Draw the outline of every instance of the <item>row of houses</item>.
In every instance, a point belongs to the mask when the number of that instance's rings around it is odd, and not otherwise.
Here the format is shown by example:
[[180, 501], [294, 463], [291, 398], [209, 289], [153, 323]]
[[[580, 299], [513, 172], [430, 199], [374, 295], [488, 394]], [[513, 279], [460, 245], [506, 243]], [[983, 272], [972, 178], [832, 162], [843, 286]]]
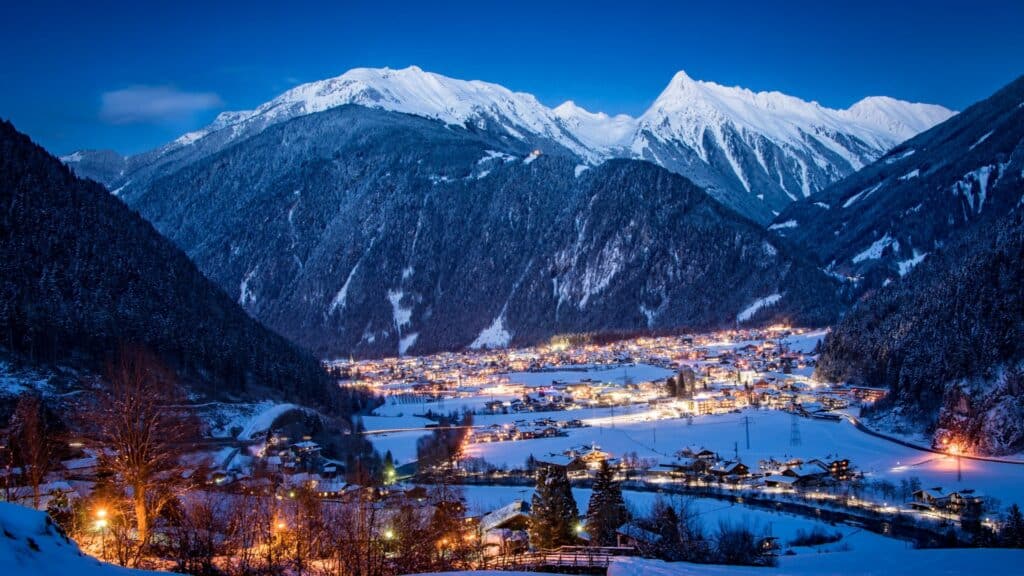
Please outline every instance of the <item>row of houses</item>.
[[853, 472], [848, 459], [835, 458], [802, 460], [796, 459], [781, 463], [772, 460], [760, 462], [758, 473], [753, 473], [747, 465], [738, 460], [721, 459], [716, 452], [703, 448], [686, 448], [677, 453], [674, 461], [660, 464], [659, 468], [675, 479], [686, 481], [708, 481], [732, 483], [750, 482], [757, 481], [768, 487], [807, 487], [821, 484], [828, 481], [844, 481], [853, 478]]

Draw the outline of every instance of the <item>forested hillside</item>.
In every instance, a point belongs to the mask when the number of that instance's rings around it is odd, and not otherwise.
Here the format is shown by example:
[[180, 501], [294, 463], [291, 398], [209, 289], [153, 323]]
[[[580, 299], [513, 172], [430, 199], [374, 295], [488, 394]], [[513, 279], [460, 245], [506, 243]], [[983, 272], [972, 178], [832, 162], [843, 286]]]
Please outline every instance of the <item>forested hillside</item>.
[[0, 124], [0, 345], [32, 362], [67, 363], [98, 370], [124, 344], [142, 345], [161, 355], [196, 392], [219, 398], [282, 397], [324, 406], [340, 400], [315, 358], [253, 320], [217, 286], [204, 277], [181, 251], [99, 184], [75, 177], [72, 171], [6, 122]]

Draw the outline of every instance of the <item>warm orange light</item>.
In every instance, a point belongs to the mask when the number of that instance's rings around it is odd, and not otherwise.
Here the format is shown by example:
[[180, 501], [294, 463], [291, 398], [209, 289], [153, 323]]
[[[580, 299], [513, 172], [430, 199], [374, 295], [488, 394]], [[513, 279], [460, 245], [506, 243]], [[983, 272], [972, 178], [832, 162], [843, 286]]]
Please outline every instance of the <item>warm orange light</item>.
[[102, 507], [97, 509], [95, 513], [97, 517], [97, 518], [102, 519], [106, 518], [108, 514], [107, 509]]
[[286, 523], [282, 521], [280, 521], [276, 524], [276, 528], [279, 530], [284, 530], [286, 527]]
[[954, 444], [949, 447], [949, 452], [954, 455], [958, 455], [960, 452], [960, 448], [958, 444]]

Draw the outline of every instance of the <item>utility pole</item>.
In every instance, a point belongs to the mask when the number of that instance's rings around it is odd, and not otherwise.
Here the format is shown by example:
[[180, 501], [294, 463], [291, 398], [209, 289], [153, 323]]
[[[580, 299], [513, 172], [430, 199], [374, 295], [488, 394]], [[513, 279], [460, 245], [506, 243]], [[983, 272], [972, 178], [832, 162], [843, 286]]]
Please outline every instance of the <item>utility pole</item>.
[[750, 420], [749, 415], [745, 415], [744, 420], [745, 424], [746, 440], [746, 449], [749, 450], [750, 448], [750, 436], [749, 432], [750, 424]]
[[794, 411], [791, 416], [791, 423], [790, 446], [797, 446], [801, 444], [801, 440], [799, 426], [799, 422], [797, 414]]

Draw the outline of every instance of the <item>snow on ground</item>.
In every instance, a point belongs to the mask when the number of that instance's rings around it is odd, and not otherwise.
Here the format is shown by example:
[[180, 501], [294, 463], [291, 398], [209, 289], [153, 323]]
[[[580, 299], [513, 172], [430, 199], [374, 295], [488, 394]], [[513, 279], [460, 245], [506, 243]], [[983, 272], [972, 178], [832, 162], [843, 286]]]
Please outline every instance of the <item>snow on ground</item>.
[[398, 351], [400, 356], [404, 356], [410, 347], [414, 345], [418, 337], [418, 333], [414, 332], [405, 336], [400, 339]]
[[799, 225], [797, 221], [792, 219], [787, 221], [780, 223], [773, 224], [769, 226], [769, 230], [774, 230], [790, 228], [795, 228]]
[[[629, 509], [635, 517], [648, 515], [655, 502], [661, 498], [677, 507], [685, 507], [708, 536], [716, 531], [722, 523], [738, 523], [749, 527], [757, 534], [778, 536], [782, 545], [786, 545], [796, 537], [799, 531], [809, 532], [816, 526], [830, 533], [838, 532], [846, 536], [861, 532], [860, 528], [839, 524], [835, 525], [803, 516], [767, 510], [712, 498], [692, 498], [674, 494], [660, 494], [653, 492], [624, 490], [623, 495]], [[533, 486], [470, 486], [462, 487], [468, 509], [472, 514], [482, 514], [504, 506], [518, 499], [530, 501], [534, 492]], [[573, 488], [573, 494], [580, 516], [585, 515], [593, 490], [582, 488]], [[890, 540], [883, 536], [868, 532], [869, 540]]]
[[16, 396], [28, 390], [49, 391], [49, 381], [51, 375], [40, 369], [15, 369], [10, 362], [0, 360], [0, 396]]
[[[495, 465], [521, 469], [530, 454], [540, 459], [553, 453], [559, 454], [571, 447], [595, 444], [616, 456], [634, 452], [642, 458], [670, 461], [675, 452], [687, 446], [706, 447], [726, 458], [733, 456], [735, 447], [742, 462], [755, 467], [760, 460], [772, 457], [822, 458], [831, 454], [850, 459], [853, 466], [872, 479], [887, 479], [897, 483], [902, 479], [919, 478], [924, 487], [942, 486], [947, 490], [972, 488], [1001, 500], [1003, 506], [1024, 501], [1024, 465], [961, 459], [962, 480], [957, 482], [957, 462], [953, 457], [912, 449], [862, 432], [846, 421], [833, 422], [793, 417], [786, 412], [750, 410], [741, 413], [695, 417], [691, 426], [686, 419], [664, 420], [646, 420], [643, 412], [622, 414], [617, 410], [613, 419], [609, 410], [604, 418], [591, 418], [583, 421], [596, 424], [592, 427], [566, 430], [568, 436], [507, 442], [471, 444], [466, 451], [469, 456], [480, 457]], [[751, 448], [746, 449], [744, 422], [746, 416], [750, 417]]]
[[504, 324], [504, 309], [501, 314], [486, 328], [481, 331], [476, 339], [469, 346], [470, 349], [479, 349], [483, 348], [492, 349], [507, 347], [511, 339], [512, 335], [506, 328]]
[[410, 415], [405, 416], [365, 416], [361, 417], [361, 421], [365, 429], [368, 431], [391, 430], [413, 428], [421, 428], [431, 424], [437, 423], [426, 418]]
[[514, 372], [508, 374], [508, 381], [534, 387], [540, 387], [549, 386], [556, 381], [567, 383], [581, 382], [587, 379], [592, 379], [599, 382], [616, 383], [622, 384], [627, 381], [638, 382], [655, 381], [673, 375], [672, 371], [655, 366], [644, 364], [635, 364], [631, 365], [599, 366], [580, 367], [575, 369], [570, 367], [554, 371], [532, 372]]
[[395, 463], [399, 465], [406, 464], [417, 460], [417, 442], [422, 437], [429, 436], [431, 431], [418, 431], [394, 432], [369, 435], [367, 437], [376, 451], [383, 455], [390, 451]]
[[[970, 574], [989, 574], [1012, 575], [1024, 574], [1024, 551], [1007, 549], [915, 549], [907, 547], [903, 542], [882, 538], [873, 541], [871, 533], [862, 532], [845, 537], [840, 543], [849, 543], [849, 549], [838, 549], [832, 545], [814, 548], [798, 548], [795, 555], [779, 557], [779, 567], [771, 568], [716, 565], [681, 562], [673, 563], [636, 557], [617, 557], [607, 569], [607, 576], [754, 576], [777, 575], [800, 576], [808, 575], [865, 576], [948, 576]], [[424, 574], [419, 576], [538, 576], [546, 573], [537, 572], [485, 571], [462, 571]]]
[[844, 203], [842, 207], [844, 208], [848, 208], [853, 204], [862, 198], [866, 198], [875, 192], [883, 186], [884, 182], [882, 182], [870, 188], [861, 191], [847, 199]]
[[278, 417], [292, 410], [307, 410], [307, 408], [291, 403], [278, 404], [269, 401], [256, 404], [257, 409], [252, 416], [245, 420], [241, 426], [242, 430], [238, 437], [239, 440], [248, 440], [252, 439], [254, 435], [267, 431]]
[[828, 331], [827, 329], [823, 329], [806, 332], [798, 335], [792, 335], [781, 340], [791, 352], [792, 351], [807, 354], [813, 352], [820, 341], [823, 340]]
[[[887, 232], [883, 237], [875, 241], [867, 248], [853, 257], [852, 260], [853, 263], [858, 263], [864, 260], [880, 258], [884, 249], [895, 242]], [[895, 244], [898, 250], [898, 243]]]
[[880, 542], [862, 543], [861, 533], [851, 538], [851, 550], [818, 553], [815, 549], [799, 549], [795, 556], [780, 556], [778, 568], [745, 567], [666, 562], [637, 558], [617, 558], [607, 571], [607, 576], [763, 576], [767, 574], [789, 575], [898, 576], [924, 575], [935, 576], [992, 573], [1005, 574], [1024, 574], [1024, 551], [1004, 549], [939, 549], [915, 550], [898, 541], [883, 538]]
[[908, 273], [928, 255], [928, 252], [921, 253], [916, 250], [913, 251], [914, 256], [912, 258], [898, 262], [899, 272], [900, 276], [904, 276]]
[[778, 302], [783, 295], [777, 293], [756, 300], [736, 316], [736, 321], [741, 323], [748, 320], [762, 308], [771, 306]]
[[0, 572], [9, 576], [55, 576], [132, 575], [161, 574], [154, 572], [132, 570], [104, 563], [83, 554], [75, 543], [62, 534], [45, 513], [8, 503], [0, 503], [0, 529], [4, 536], [0, 541]]
[[455, 412], [460, 412], [466, 409], [473, 411], [483, 410], [486, 403], [492, 400], [510, 401], [520, 396], [510, 394], [506, 395], [484, 395], [471, 397], [447, 398], [436, 400], [424, 396], [408, 400], [395, 396], [386, 397], [386, 403], [373, 411], [375, 416], [394, 416], [417, 415], [425, 414], [429, 411], [444, 414]]

